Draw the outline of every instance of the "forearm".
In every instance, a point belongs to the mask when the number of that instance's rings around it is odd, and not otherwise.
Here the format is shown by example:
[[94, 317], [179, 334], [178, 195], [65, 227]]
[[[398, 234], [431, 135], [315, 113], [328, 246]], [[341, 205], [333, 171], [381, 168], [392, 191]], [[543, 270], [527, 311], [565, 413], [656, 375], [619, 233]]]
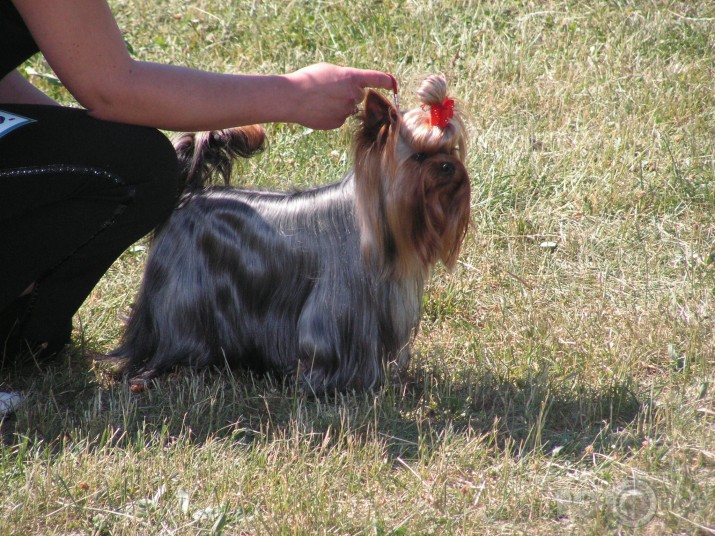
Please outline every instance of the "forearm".
[[76, 92], [81, 104], [88, 108], [91, 115], [100, 119], [151, 126], [164, 129], [189, 131], [218, 129], [247, 124], [293, 120], [295, 87], [288, 77], [279, 75], [232, 75], [211, 73], [175, 66], [132, 61], [130, 65], [117, 74], [116, 79], [99, 90], [88, 91], [86, 97], [81, 90]]
[[317, 129], [328, 129], [340, 126], [362, 100], [365, 87], [393, 87], [390, 77], [378, 71], [367, 71], [325, 64], [312, 65], [298, 71], [283, 75], [234, 75], [210, 73], [177, 66], [163, 65], [130, 60], [109, 70], [107, 75], [96, 78], [97, 82], [70, 89], [77, 99], [96, 117], [109, 120], [139, 124], [171, 130], [211, 130], [248, 124], [270, 122], [293, 122]]
[[39, 90], [23, 77], [18, 71], [14, 70], [0, 80], [0, 102], [23, 104], [34, 104], [57, 105], [58, 103]]

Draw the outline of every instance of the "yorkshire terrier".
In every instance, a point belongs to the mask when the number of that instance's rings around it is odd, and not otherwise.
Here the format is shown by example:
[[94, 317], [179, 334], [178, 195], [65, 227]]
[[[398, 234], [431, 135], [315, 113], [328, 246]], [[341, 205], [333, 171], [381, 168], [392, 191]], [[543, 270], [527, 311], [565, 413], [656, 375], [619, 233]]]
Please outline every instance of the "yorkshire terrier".
[[424, 282], [438, 260], [451, 269], [455, 264], [468, 227], [470, 212], [470, 180], [464, 164], [467, 150], [466, 134], [461, 114], [447, 94], [445, 78], [430, 75], [417, 91], [423, 106], [401, 113], [390, 101], [374, 90], [367, 92], [353, 144], [354, 167], [338, 182], [300, 192], [285, 193], [206, 185], [210, 176], [219, 173], [227, 184], [233, 156], [248, 156], [264, 147], [264, 130], [258, 126], [183, 135], [174, 142], [187, 184], [179, 206], [154, 237], [141, 288], [120, 347], [111, 354], [125, 361], [132, 388], [139, 390], [151, 379], [173, 367], [240, 366], [296, 379], [305, 389], [316, 394], [372, 389], [381, 383], [389, 364], [406, 365], [420, 318]]

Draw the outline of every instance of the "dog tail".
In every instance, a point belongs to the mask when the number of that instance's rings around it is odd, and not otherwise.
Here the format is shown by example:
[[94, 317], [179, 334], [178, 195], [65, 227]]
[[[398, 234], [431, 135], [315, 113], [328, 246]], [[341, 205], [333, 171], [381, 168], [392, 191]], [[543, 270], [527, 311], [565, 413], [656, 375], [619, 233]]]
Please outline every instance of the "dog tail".
[[216, 178], [220, 178], [223, 184], [229, 185], [234, 159], [238, 157], [248, 158], [264, 149], [265, 139], [265, 129], [259, 125], [247, 126], [221, 130], [189, 133], [182, 134], [173, 139], [173, 143], [178, 157], [183, 191], [187, 193], [202, 190]]

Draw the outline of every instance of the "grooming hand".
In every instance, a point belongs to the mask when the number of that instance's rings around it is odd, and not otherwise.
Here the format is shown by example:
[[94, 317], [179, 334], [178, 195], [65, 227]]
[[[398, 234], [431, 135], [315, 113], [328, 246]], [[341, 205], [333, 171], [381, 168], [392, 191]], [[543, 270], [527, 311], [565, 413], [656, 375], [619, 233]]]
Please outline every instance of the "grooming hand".
[[296, 90], [293, 95], [300, 100], [293, 104], [294, 116], [292, 120], [305, 126], [317, 129], [329, 129], [339, 127], [350, 116], [357, 112], [357, 106], [364, 100], [365, 88], [374, 88], [391, 89], [394, 81], [390, 75], [377, 71], [342, 67], [324, 63], [320, 63], [299, 70], [287, 76]]

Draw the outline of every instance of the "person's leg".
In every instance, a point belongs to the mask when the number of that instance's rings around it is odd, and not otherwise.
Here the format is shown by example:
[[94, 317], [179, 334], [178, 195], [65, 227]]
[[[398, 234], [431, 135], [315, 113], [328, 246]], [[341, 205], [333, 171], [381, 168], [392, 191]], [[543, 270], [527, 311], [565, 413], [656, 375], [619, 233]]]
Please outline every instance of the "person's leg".
[[[0, 104], [0, 109], [35, 120], [0, 137], [0, 289], [0, 336], [5, 341], [28, 341], [32, 345], [46, 345], [44, 353], [56, 352], [68, 341], [71, 330], [71, 318], [108, 268], [125, 249], [164, 220], [173, 208], [177, 196], [178, 178], [176, 155], [168, 139], [157, 130], [94, 120], [83, 111], [64, 108]], [[31, 293], [21, 297], [29, 288]]]

